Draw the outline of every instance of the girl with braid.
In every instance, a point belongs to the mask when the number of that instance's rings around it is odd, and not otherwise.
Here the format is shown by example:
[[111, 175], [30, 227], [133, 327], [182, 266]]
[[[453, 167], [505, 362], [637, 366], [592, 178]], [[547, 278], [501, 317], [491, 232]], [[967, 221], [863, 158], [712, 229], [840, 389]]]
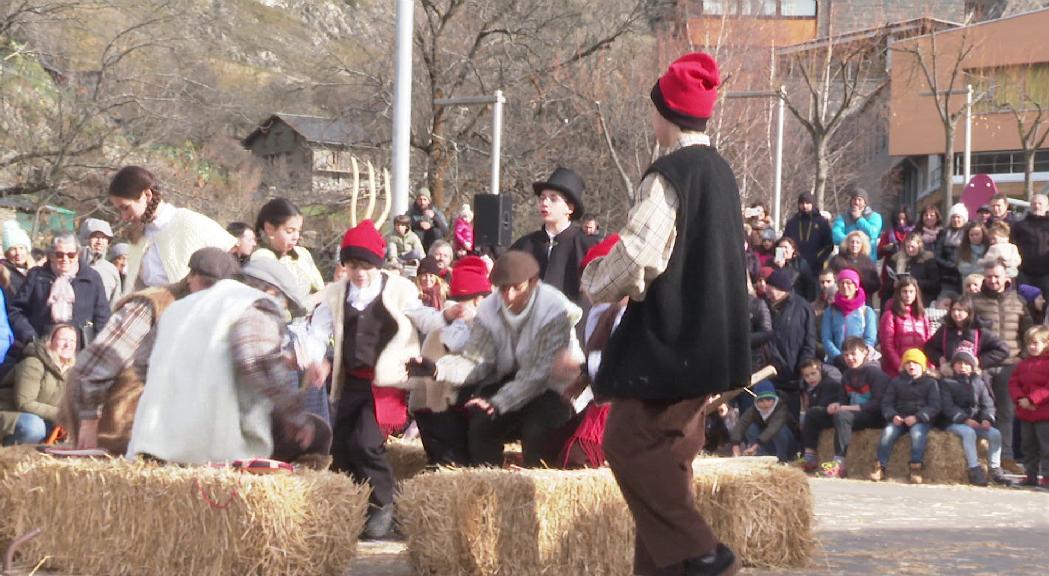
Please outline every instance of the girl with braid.
[[127, 257], [127, 280], [123, 288], [125, 294], [148, 287], [165, 285], [179, 281], [189, 273], [189, 256], [202, 247], [216, 247], [228, 252], [238, 241], [212, 219], [188, 209], [175, 207], [165, 200], [159, 182], [153, 174], [144, 168], [136, 166], [125, 166], [115, 175], [109, 186], [109, 200], [120, 213], [122, 220], [133, 223], [130, 238], [133, 242]]

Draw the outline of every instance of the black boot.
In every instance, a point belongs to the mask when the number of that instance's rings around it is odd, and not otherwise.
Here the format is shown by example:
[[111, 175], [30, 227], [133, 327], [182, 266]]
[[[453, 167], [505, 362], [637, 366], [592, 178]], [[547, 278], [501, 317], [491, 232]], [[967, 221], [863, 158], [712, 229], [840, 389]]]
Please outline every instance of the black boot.
[[386, 538], [391, 534], [393, 526], [393, 503], [380, 507], [370, 506], [369, 513], [362, 536], [363, 540], [377, 540]]
[[978, 465], [968, 469], [968, 477], [971, 484], [977, 486], [987, 486], [988, 482], [983, 469], [981, 466]]
[[719, 543], [714, 553], [706, 556], [685, 560], [685, 576], [731, 576], [737, 574], [742, 567], [733, 551], [723, 544]]
[[1003, 469], [1001, 468], [991, 468], [990, 471], [991, 480], [996, 484], [1008, 487], [1014, 486], [1015, 482], [1007, 477]]

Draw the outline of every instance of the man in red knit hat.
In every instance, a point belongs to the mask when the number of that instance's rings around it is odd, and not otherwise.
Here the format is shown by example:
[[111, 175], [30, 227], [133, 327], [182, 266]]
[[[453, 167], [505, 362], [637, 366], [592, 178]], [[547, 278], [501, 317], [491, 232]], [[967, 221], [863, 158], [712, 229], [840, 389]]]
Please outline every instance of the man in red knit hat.
[[422, 305], [416, 286], [411, 281], [381, 269], [386, 255], [386, 243], [369, 219], [346, 232], [340, 246], [339, 261], [347, 270], [347, 278], [331, 284], [323, 291], [321, 302], [313, 314], [310, 331], [317, 339], [334, 342], [331, 352], [333, 434], [332, 445], [333, 468], [371, 486], [371, 505], [364, 533], [364, 538], [375, 539], [386, 537], [392, 529], [394, 478], [385, 451], [384, 443], [387, 434], [405, 426], [407, 418], [406, 401], [407, 374], [405, 363], [420, 354], [419, 330], [425, 334], [442, 327], [459, 316], [462, 307], [451, 307], [442, 312]]
[[688, 53], [674, 62], [651, 90], [653, 129], [663, 154], [646, 171], [619, 241], [605, 257], [595, 259], [583, 272], [582, 287], [594, 302], [616, 302], [625, 295], [631, 298], [620, 325], [607, 342], [593, 387], [596, 395], [613, 399], [604, 437], [605, 453], [636, 522], [635, 573], [641, 575], [672, 573], [691, 576], [735, 574], [740, 566], [732, 550], [719, 543], [695, 505], [691, 466], [704, 441], [704, 405], [709, 396], [749, 383], [750, 370], [748, 312], [740, 200], [733, 171], [711, 145], [705, 129], [713, 110], [720, 78], [716, 60], [706, 53]]

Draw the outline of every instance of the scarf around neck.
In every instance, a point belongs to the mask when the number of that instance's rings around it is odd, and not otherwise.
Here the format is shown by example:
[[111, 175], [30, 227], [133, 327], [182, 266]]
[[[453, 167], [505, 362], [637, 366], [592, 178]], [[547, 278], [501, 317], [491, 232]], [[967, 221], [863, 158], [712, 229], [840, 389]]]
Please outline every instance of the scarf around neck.
[[847, 316], [856, 310], [864, 306], [866, 302], [866, 294], [862, 287], [858, 287], [855, 295], [852, 299], [848, 299], [839, 291], [834, 298], [833, 304], [842, 312], [843, 316]]
[[763, 422], [767, 422], [772, 413], [774, 412], [779, 403], [779, 399], [777, 396], [774, 401], [771, 407], [767, 410], [763, 410], [758, 407], [756, 402], [754, 406], [758, 412]]
[[77, 262], [71, 271], [64, 274], [59, 274], [52, 265], [52, 271], [57, 275], [52, 285], [47, 303], [50, 307], [52, 322], [57, 323], [71, 322], [73, 316], [73, 309], [75, 301], [75, 294], [71, 282], [79, 270], [79, 262]]

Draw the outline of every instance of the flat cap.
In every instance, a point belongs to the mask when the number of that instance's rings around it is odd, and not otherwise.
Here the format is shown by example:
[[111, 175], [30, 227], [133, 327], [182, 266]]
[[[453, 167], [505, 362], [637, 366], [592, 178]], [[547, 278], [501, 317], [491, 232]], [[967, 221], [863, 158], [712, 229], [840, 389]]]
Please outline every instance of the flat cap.
[[194, 252], [191, 256], [189, 262], [190, 271], [219, 280], [230, 278], [239, 271], [239, 265], [232, 255], [221, 249], [214, 247], [205, 247]]
[[284, 265], [273, 259], [254, 259], [244, 265], [241, 272], [243, 276], [248, 276], [267, 283], [278, 289], [287, 299], [292, 316], [296, 317], [303, 314], [307, 311], [306, 304], [306, 296], [302, 292], [292, 272]]
[[493, 286], [509, 286], [523, 283], [537, 277], [540, 271], [538, 262], [531, 254], [517, 250], [509, 250], [496, 260], [490, 275], [490, 280]]
[[108, 238], [112, 239], [114, 236], [112, 229], [109, 223], [103, 220], [94, 218], [88, 218], [81, 223], [80, 230], [80, 238], [82, 242], [86, 242], [93, 233], [99, 232], [103, 234]]

